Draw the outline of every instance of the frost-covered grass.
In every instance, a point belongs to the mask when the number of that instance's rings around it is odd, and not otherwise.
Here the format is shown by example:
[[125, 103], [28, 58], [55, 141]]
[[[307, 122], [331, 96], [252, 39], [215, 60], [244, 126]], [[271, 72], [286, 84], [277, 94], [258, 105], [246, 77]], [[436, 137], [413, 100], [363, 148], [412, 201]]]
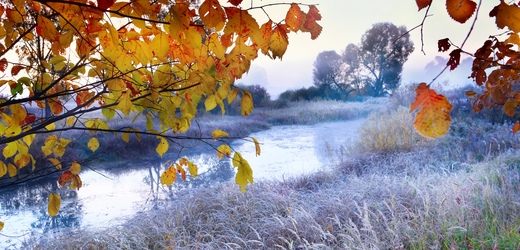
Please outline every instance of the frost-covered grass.
[[95, 231], [76, 231], [60, 236], [48, 236], [27, 241], [27, 248], [56, 249], [442, 249], [520, 249], [520, 161], [519, 140], [508, 132], [508, 125], [494, 125], [478, 119], [455, 120], [448, 136], [434, 140], [427, 140], [409, 134], [411, 120], [407, 111], [385, 111], [368, 119], [360, 134], [360, 140], [355, 147], [329, 150], [333, 152], [335, 165], [328, 171], [277, 181], [255, 182], [244, 195], [233, 183], [218, 184], [211, 187], [188, 190], [174, 202], [166, 206], [143, 213], [117, 226]]

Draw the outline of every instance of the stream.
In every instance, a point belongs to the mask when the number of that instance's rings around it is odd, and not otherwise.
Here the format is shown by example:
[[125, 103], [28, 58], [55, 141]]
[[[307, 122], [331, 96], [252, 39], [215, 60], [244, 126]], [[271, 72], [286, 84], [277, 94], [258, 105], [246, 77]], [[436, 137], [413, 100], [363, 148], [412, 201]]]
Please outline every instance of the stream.
[[[80, 229], [91, 229], [116, 225], [138, 214], [175, 200], [183, 189], [208, 186], [225, 181], [233, 181], [235, 173], [230, 159], [219, 160], [214, 149], [205, 146], [194, 154], [182, 155], [197, 165], [199, 174], [195, 179], [188, 175], [185, 181], [178, 177], [174, 184], [169, 187], [160, 185], [159, 176], [165, 169], [164, 162], [169, 159], [173, 159], [178, 155], [164, 155], [163, 162], [135, 161], [125, 163], [134, 167], [116, 173], [100, 171], [99, 173], [84, 168], [80, 173], [84, 186], [78, 191], [65, 188], [58, 188], [55, 180], [43, 181], [18, 186], [13, 190], [3, 190], [0, 194], [0, 220], [6, 224], [0, 234], [0, 248], [15, 249], [31, 234], [54, 233], [63, 233]], [[358, 127], [363, 124], [364, 119], [357, 120], [324, 123], [313, 125], [294, 125], [274, 126], [270, 129], [252, 134], [261, 144], [261, 156], [255, 156], [255, 147], [253, 143], [245, 140], [236, 140], [231, 143], [231, 147], [242, 154], [252, 168], [255, 181], [279, 179], [323, 170], [327, 171], [330, 165], [332, 151], [356, 140]], [[50, 192], [58, 193], [62, 199], [60, 212], [51, 219], [47, 212], [48, 196]]]

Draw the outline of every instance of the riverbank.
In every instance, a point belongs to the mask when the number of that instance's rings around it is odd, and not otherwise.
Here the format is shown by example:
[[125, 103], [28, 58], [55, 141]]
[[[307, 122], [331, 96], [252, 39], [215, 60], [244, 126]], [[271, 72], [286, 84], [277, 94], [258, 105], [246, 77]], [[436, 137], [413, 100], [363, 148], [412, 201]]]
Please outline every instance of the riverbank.
[[353, 147], [331, 149], [330, 170], [277, 181], [260, 181], [249, 187], [244, 195], [233, 183], [217, 184], [211, 187], [186, 190], [176, 201], [132, 218], [118, 226], [95, 231], [76, 231], [60, 236], [49, 235], [39, 239], [33, 239], [26, 242], [28, 249], [227, 249], [403, 249], [518, 249], [520, 242], [520, 224], [517, 219], [520, 212], [520, 165], [519, 140], [508, 132], [509, 126], [492, 124], [478, 119], [456, 119], [448, 135], [435, 141], [414, 136], [410, 115], [404, 109], [371, 115], [360, 132], [360, 141]]
[[[230, 136], [230, 143], [233, 139], [247, 137], [252, 133], [268, 129], [274, 125], [310, 125], [329, 121], [352, 120], [364, 117], [376, 110], [387, 109], [388, 98], [372, 98], [362, 102], [319, 101], [305, 102], [296, 102], [288, 103], [285, 107], [278, 109], [257, 108], [248, 116], [242, 116], [214, 115], [207, 113], [193, 119], [190, 129], [184, 134], [180, 134], [174, 143], [170, 143], [167, 153], [176, 155], [181, 149], [185, 152], [198, 147], [206, 147], [214, 141], [200, 138], [212, 138], [211, 133], [217, 129], [227, 132]], [[61, 138], [74, 139], [67, 147], [64, 156], [59, 160], [66, 165], [73, 161], [81, 160], [80, 164], [95, 164], [111, 162], [110, 168], [117, 167], [120, 160], [126, 161], [130, 159], [142, 160], [144, 158], [160, 158], [155, 149], [160, 141], [154, 136], [141, 136], [140, 140], [131, 134], [128, 142], [123, 141], [120, 133], [116, 136], [112, 133], [103, 133], [93, 134], [83, 131], [69, 131], [58, 134]], [[136, 128], [140, 131], [146, 131], [146, 121], [142, 116], [134, 122], [132, 118], [120, 118], [116, 117], [107, 122], [110, 128]], [[30, 152], [39, 164], [49, 165], [50, 170], [54, 168], [46, 159], [41, 150], [46, 137], [38, 135], [33, 142]], [[101, 145], [94, 153], [86, 146], [92, 136], [96, 136]], [[157, 119], [152, 119], [155, 125], [159, 123]], [[159, 126], [154, 129], [159, 130]]]

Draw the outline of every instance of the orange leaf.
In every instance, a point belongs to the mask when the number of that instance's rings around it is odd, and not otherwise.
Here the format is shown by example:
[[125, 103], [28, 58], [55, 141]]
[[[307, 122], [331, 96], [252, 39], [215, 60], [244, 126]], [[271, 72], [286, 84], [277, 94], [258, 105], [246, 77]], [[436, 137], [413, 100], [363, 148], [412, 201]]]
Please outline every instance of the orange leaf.
[[302, 12], [300, 8], [297, 4], [293, 3], [292, 3], [290, 8], [286, 16], [285, 21], [291, 31], [296, 32], [299, 30], [303, 23], [303, 17]]
[[161, 174], [160, 181], [161, 179], [161, 184], [166, 184], [168, 187], [175, 181], [176, 177], [176, 170], [174, 165], [172, 165], [165, 171]]
[[228, 0], [228, 2], [234, 5], [234, 6], [238, 6], [243, 0]]
[[410, 112], [420, 109], [415, 118], [414, 125], [417, 131], [422, 135], [426, 137], [433, 138], [446, 135], [449, 129], [451, 121], [451, 118], [449, 114], [453, 106], [448, 102], [446, 97], [437, 94], [434, 90], [430, 90], [426, 83], [421, 83], [416, 90], [417, 95], [415, 100], [411, 105]]
[[476, 95], [476, 92], [472, 91], [466, 91], [465, 95], [466, 93], [466, 97], [467, 96], [471, 98], [475, 95]]
[[45, 17], [39, 15], [37, 19], [38, 21], [37, 31], [38, 35], [52, 42], [56, 40], [58, 34], [55, 26], [54, 23]]
[[181, 178], [184, 180], [186, 180], [186, 172], [182, 166], [178, 164], [176, 164], [178, 174], [179, 173], [181, 173]]
[[73, 177], [73, 175], [71, 171], [67, 171], [63, 172], [61, 176], [59, 178], [58, 182], [60, 186], [64, 186], [67, 182], [71, 181]]
[[512, 129], [513, 135], [517, 133], [520, 129], [520, 123], [518, 120], [513, 127]]
[[416, 3], [419, 9], [419, 11], [422, 9], [431, 5], [432, 0], [416, 0]]
[[456, 21], [460, 23], [464, 23], [472, 16], [476, 9], [477, 5], [476, 3], [471, 0], [447, 0], [446, 3], [447, 10], [450, 16]]
[[226, 16], [224, 11], [221, 6], [218, 0], [206, 0], [200, 6], [199, 11], [199, 15], [202, 21], [206, 25], [206, 29], [215, 28], [215, 31], [220, 31], [224, 26], [226, 20]]
[[11, 70], [11, 74], [14, 76], [16, 76], [19, 72], [21, 70], [25, 68], [25, 67], [18, 65], [14, 66], [13, 66]]
[[515, 109], [518, 105], [518, 102], [517, 102], [513, 100], [509, 100], [504, 104], [503, 109], [504, 113], [511, 117], [513, 117], [515, 113]]
[[520, 32], [520, 8], [516, 4], [508, 5], [502, 0], [500, 4], [493, 9], [490, 13], [490, 17], [496, 17], [496, 23], [499, 28], [502, 29], [506, 26], [511, 30], [517, 33]]
[[50, 99], [48, 100], [48, 104], [50, 107], [53, 114], [57, 115], [63, 112], [63, 106], [60, 100], [54, 100], [58, 98], [53, 98], [55, 99]]

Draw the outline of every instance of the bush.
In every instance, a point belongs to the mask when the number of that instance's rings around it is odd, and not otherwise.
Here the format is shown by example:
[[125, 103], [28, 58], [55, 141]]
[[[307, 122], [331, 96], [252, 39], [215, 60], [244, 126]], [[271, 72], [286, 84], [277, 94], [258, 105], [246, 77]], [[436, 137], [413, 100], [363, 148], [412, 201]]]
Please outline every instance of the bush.
[[407, 150], [406, 151], [413, 149], [419, 141], [426, 140], [416, 132], [413, 125], [413, 117], [405, 107], [400, 107], [394, 111], [384, 111], [371, 114], [365, 123], [359, 128], [359, 139], [355, 146], [357, 152], [365, 152], [369, 151], [374, 152], [386, 152]]

